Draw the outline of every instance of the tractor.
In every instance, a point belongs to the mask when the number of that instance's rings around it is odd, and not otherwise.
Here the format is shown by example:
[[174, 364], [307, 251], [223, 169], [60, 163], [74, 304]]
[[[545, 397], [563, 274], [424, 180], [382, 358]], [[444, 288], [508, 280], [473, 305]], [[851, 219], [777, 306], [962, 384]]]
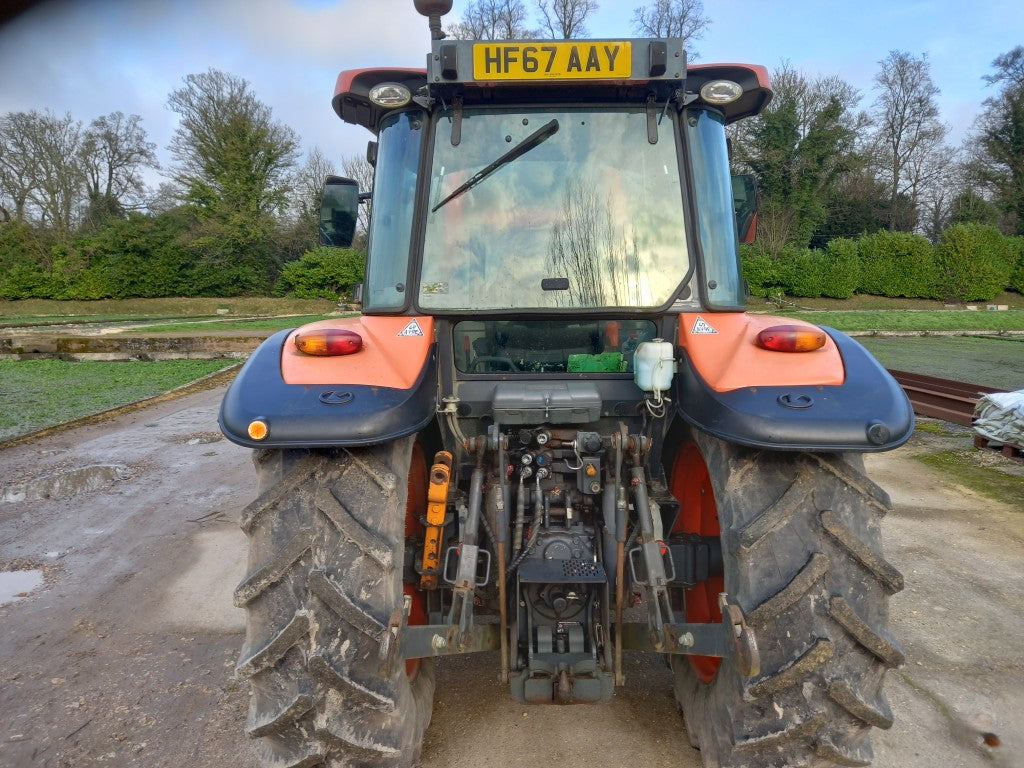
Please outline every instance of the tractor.
[[339, 118], [371, 131], [372, 194], [346, 178], [328, 177], [320, 217], [322, 243], [349, 246], [361, 201], [372, 203], [360, 316], [319, 321], [271, 336], [252, 354], [224, 397], [219, 424], [227, 438], [253, 449], [260, 490], [240, 520], [249, 542], [248, 570], [234, 597], [247, 613], [247, 633], [236, 669], [252, 685], [246, 732], [258, 740], [266, 766], [415, 766], [430, 719], [438, 658], [487, 651], [510, 694], [524, 703], [600, 703], [624, 684], [623, 654], [661, 654], [690, 739], [707, 767], [856, 766], [871, 763], [870, 731], [893, 724], [883, 687], [886, 670], [903, 663], [901, 648], [887, 631], [888, 597], [902, 588], [902, 576], [881, 554], [879, 523], [891, 504], [886, 493], [865, 476], [863, 453], [893, 449], [909, 438], [915, 418], [902, 388], [859, 344], [834, 329], [748, 311], [738, 245], [756, 225], [749, 179], [732, 179], [726, 125], [759, 112], [772, 96], [765, 68], [738, 64], [688, 64], [681, 39], [549, 40], [451, 40], [440, 27], [451, 0], [414, 0], [433, 33], [425, 69], [365, 68], [340, 74], [332, 104]]

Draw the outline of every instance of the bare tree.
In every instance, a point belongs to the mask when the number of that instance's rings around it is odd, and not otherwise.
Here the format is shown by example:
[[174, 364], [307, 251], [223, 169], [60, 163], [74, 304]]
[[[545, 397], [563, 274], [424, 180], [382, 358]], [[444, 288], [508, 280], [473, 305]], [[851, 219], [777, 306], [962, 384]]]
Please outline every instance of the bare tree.
[[157, 168], [158, 164], [155, 153], [156, 145], [148, 141], [139, 115], [126, 116], [118, 111], [93, 120], [85, 133], [81, 156], [86, 180], [86, 191], [91, 212], [117, 212], [136, 205], [140, 200], [145, 190], [141, 172], [145, 168]]
[[552, 38], [572, 39], [586, 37], [587, 31], [585, 24], [587, 17], [599, 8], [596, 0], [536, 0], [537, 8], [543, 21], [542, 31]]
[[693, 41], [700, 39], [712, 22], [705, 16], [702, 0], [653, 0], [646, 6], [641, 6], [634, 9], [633, 22], [635, 31], [639, 34], [651, 37], [682, 37], [689, 59], [696, 59], [698, 55], [696, 49], [692, 47]]
[[34, 111], [5, 114], [0, 127], [0, 182], [16, 219], [25, 220], [31, 217], [50, 227], [60, 236], [68, 234], [76, 223], [82, 201], [85, 180], [80, 161], [83, 139], [82, 124], [67, 114], [61, 118], [48, 111]]
[[36, 158], [37, 187], [33, 194], [44, 223], [49, 225], [60, 235], [66, 235], [74, 227], [82, 198], [84, 175], [79, 159], [84, 139], [81, 122], [72, 119], [69, 113], [61, 118], [47, 111], [38, 123], [39, 133]]
[[291, 184], [296, 215], [300, 218], [318, 219], [322, 190], [327, 176], [336, 174], [336, 168], [328, 157], [317, 146], [308, 152], [304, 163], [295, 173]]
[[879, 62], [881, 69], [874, 79], [878, 93], [873, 109], [876, 124], [875, 143], [882, 178], [888, 186], [890, 198], [890, 229], [896, 229], [900, 218], [897, 204], [901, 195], [906, 196], [911, 208], [911, 221], [916, 210], [922, 184], [943, 169], [942, 156], [946, 153], [944, 139], [948, 129], [940, 120], [936, 98], [940, 91], [932, 80], [926, 54], [917, 58], [905, 52], [891, 51], [887, 58]]
[[484, 39], [489, 40], [520, 39], [536, 37], [538, 32], [527, 27], [528, 13], [522, 0], [477, 0], [468, 5], [460, 21], [452, 25], [447, 31], [448, 36], [458, 39]]
[[328, 175], [336, 174], [336, 167], [317, 146], [307, 153], [305, 161], [294, 173], [291, 182], [291, 211], [294, 217], [295, 232], [301, 242], [301, 248], [306, 249], [317, 242], [320, 214], [320, 202], [324, 183]]
[[162, 182], [154, 189], [147, 190], [145, 208], [149, 213], [159, 215], [170, 211], [182, 205], [185, 195], [181, 187], [171, 182]]
[[937, 242], [943, 230], [952, 223], [958, 199], [963, 197], [968, 188], [965, 183], [970, 175], [970, 171], [963, 159], [962, 151], [947, 148], [947, 152], [933, 159], [934, 169], [922, 181], [918, 199], [920, 214], [918, 218], [918, 230], [933, 242]]
[[561, 306], [640, 305], [649, 298], [641, 295], [641, 273], [636, 232], [628, 234], [616, 225], [609, 198], [599, 190], [588, 186], [580, 179], [565, 186], [557, 221], [552, 229], [547, 258], [554, 274], [571, 276], [571, 287], [569, 295], [558, 298]]
[[[364, 154], [356, 154], [342, 159], [343, 174], [347, 177], [356, 181], [361, 192], [372, 192], [374, 180], [374, 170]], [[371, 214], [371, 204], [367, 202], [359, 206], [357, 222], [357, 239], [363, 241], [368, 232]]]
[[117, 213], [127, 205], [137, 203], [144, 191], [140, 169], [156, 166], [155, 145], [147, 141], [138, 116], [125, 117], [120, 111], [97, 119], [86, 129], [68, 114], [61, 118], [49, 112], [32, 111], [6, 114], [0, 121], [0, 187], [11, 217], [20, 220], [35, 218], [61, 235], [69, 233], [79, 222], [82, 214]]
[[5, 219], [22, 221], [26, 219], [31, 194], [36, 184], [34, 163], [30, 162], [33, 154], [32, 126], [33, 120], [30, 113], [6, 113], [0, 120], [0, 204], [4, 209]]

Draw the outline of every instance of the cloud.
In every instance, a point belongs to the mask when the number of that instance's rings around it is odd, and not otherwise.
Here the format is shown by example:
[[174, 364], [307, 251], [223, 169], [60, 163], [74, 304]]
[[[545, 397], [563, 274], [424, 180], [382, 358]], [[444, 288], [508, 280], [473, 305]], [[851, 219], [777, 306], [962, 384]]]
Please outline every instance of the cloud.
[[170, 161], [166, 149], [176, 124], [176, 116], [165, 107], [168, 94], [180, 85], [187, 74], [218, 68], [249, 79], [258, 98], [271, 105], [276, 118], [294, 128], [301, 136], [304, 150], [318, 145], [334, 158], [364, 151], [367, 132], [344, 125], [330, 109], [336, 75], [344, 69], [378, 65], [422, 66], [430, 44], [426, 20], [414, 13], [408, 0], [321, 2], [314, 0], [182, 0], [172, 3], [119, 0], [94, 0], [88, 3], [52, 0], [34, 8], [0, 28], [0, 71], [18, 74], [5, 79], [0, 98], [0, 112], [48, 108], [62, 114], [66, 111], [84, 122], [116, 110], [140, 115], [152, 141], [157, 142], [162, 163]]
[[[329, 108], [337, 73], [344, 69], [378, 66], [423, 66], [430, 42], [427, 21], [416, 13], [408, 0], [48, 0], [0, 27], [0, 112], [47, 108], [83, 121], [117, 110], [141, 115], [151, 140], [158, 144], [162, 163], [169, 159], [165, 149], [176, 125], [176, 116], [164, 107], [168, 95], [189, 74], [215, 67], [248, 79], [258, 97], [272, 107], [275, 117], [297, 130], [305, 150], [319, 145], [332, 159], [363, 152], [368, 135], [363, 129], [343, 124]], [[1016, 46], [1024, 22], [1024, 6], [1016, 0], [991, 0], [972, 6], [968, 14], [955, 0], [916, 0], [912, 3], [871, 0], [856, 4], [798, 0], [785, 4], [719, 0], [704, 7], [714, 24], [698, 45], [704, 60], [749, 61], [775, 67], [783, 58], [809, 74], [840, 74], [869, 99], [877, 63], [893, 49], [929, 54], [935, 80], [942, 90], [943, 117], [961, 135], [973, 120], [968, 107], [989, 95], [980, 80], [995, 56]], [[633, 3], [604, 2], [588, 25], [595, 37], [628, 37], [632, 32], [629, 20]], [[450, 20], [457, 19], [467, 0], [457, 0]]]

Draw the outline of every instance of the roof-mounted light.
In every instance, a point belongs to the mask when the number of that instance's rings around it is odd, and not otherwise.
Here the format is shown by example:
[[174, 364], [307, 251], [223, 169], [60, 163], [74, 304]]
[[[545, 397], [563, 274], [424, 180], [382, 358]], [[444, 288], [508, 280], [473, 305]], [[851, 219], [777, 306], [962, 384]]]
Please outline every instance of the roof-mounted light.
[[294, 342], [299, 351], [309, 355], [324, 356], [332, 356], [352, 354], [358, 352], [362, 349], [362, 338], [358, 333], [348, 330], [331, 328], [299, 333], [295, 336]]
[[743, 88], [738, 83], [728, 80], [712, 80], [703, 85], [700, 90], [700, 95], [702, 100], [707, 103], [721, 105], [732, 103], [741, 97], [743, 93]]
[[379, 84], [371, 88], [369, 92], [369, 97], [370, 101], [379, 106], [389, 108], [396, 108], [401, 107], [409, 103], [411, 99], [411, 93], [408, 87], [399, 83], [388, 82]]
[[813, 326], [795, 325], [779, 325], [763, 329], [757, 334], [756, 341], [757, 345], [767, 350], [786, 352], [805, 352], [812, 351], [822, 348], [826, 342], [826, 333], [821, 329]]

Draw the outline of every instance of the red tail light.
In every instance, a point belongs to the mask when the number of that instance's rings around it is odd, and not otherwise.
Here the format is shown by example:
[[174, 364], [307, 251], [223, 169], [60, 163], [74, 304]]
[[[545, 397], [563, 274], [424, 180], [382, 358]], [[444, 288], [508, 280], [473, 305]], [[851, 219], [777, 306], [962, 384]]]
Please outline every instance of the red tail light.
[[362, 350], [362, 337], [354, 331], [339, 329], [322, 329], [296, 334], [295, 339], [295, 345], [303, 354], [322, 356], [334, 356], [352, 354]]
[[826, 342], [826, 335], [824, 331], [816, 327], [797, 325], [780, 325], [770, 327], [760, 331], [757, 336], [756, 343], [761, 347], [768, 350], [787, 352], [803, 352], [812, 351], [822, 348]]

